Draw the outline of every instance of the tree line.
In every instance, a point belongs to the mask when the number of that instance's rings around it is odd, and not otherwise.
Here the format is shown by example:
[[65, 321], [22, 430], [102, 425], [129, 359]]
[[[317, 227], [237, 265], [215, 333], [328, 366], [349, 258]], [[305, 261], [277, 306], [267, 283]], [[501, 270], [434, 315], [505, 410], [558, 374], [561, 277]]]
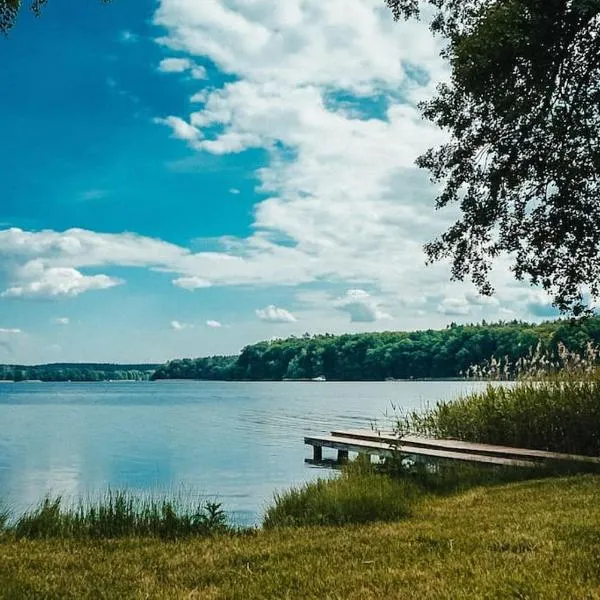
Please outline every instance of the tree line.
[[19, 381], [31, 380], [81, 382], [85, 381], [186, 379], [227, 381], [261, 381], [302, 380], [324, 377], [328, 380], [353, 381], [378, 381], [390, 379], [462, 378], [475, 365], [485, 365], [493, 357], [514, 363], [531, 355], [537, 349], [556, 355], [560, 344], [583, 355], [589, 342], [600, 346], [600, 316], [579, 320], [557, 320], [536, 325], [519, 321], [460, 325], [452, 324], [445, 329], [404, 332], [384, 332], [334, 335], [330, 334], [310, 335], [265, 341], [246, 346], [238, 356], [218, 356], [172, 360], [162, 365], [142, 364], [61, 363], [31, 366], [21, 365], [0, 365], [0, 380]]
[[221, 356], [173, 360], [156, 369], [151, 379], [256, 380], [276, 381], [324, 377], [328, 380], [357, 381], [373, 381], [391, 379], [455, 378], [464, 376], [470, 367], [486, 363], [493, 356], [515, 363], [533, 353], [538, 348], [551, 354], [556, 352], [561, 343], [572, 351], [583, 354], [589, 341], [600, 345], [600, 317], [579, 320], [559, 320], [535, 325], [519, 321], [460, 325], [452, 324], [445, 329], [404, 332], [388, 332], [336, 335], [326, 334], [265, 341], [246, 346], [238, 356]]
[[131, 380], [136, 381], [149, 380], [154, 372], [158, 365], [150, 364], [120, 365], [114, 364], [78, 363], [57, 363], [52, 364], [28, 366], [24, 365], [0, 365], [0, 381], [26, 381], [31, 380], [64, 382], [68, 381], [81, 382], [90, 382], [116, 380]]

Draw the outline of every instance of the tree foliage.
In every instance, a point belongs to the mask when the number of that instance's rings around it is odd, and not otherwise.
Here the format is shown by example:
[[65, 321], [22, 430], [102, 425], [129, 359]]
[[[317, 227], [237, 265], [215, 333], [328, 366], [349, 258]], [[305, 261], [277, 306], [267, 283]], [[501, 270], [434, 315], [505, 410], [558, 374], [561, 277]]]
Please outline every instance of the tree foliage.
[[0, 381], [20, 381], [35, 380], [64, 382], [68, 381], [79, 382], [90, 382], [116, 380], [138, 381], [143, 380], [149, 380], [158, 365], [148, 364], [107, 364], [85, 363], [56, 363], [52, 364], [30, 366], [20, 365], [0, 365]]
[[554, 355], [561, 343], [575, 352], [584, 353], [588, 341], [600, 345], [600, 317], [578, 321], [557, 321], [536, 325], [515, 321], [507, 323], [472, 325], [454, 325], [442, 330], [348, 334], [336, 336], [330, 334], [298, 337], [262, 342], [245, 347], [238, 357], [220, 357], [174, 360], [158, 368], [151, 378], [160, 379], [259, 380], [311, 379], [323, 376], [328, 380], [358, 381], [423, 378], [458, 378], [473, 365], [483, 365], [493, 356], [513, 363], [532, 354], [540, 343], [540, 349]]
[[429, 260], [452, 259], [452, 277], [460, 280], [469, 275], [482, 293], [493, 293], [488, 277], [494, 257], [509, 253], [516, 277], [543, 286], [561, 310], [579, 314], [586, 309], [586, 295], [600, 297], [600, 0], [386, 0], [396, 19], [419, 18], [423, 5], [434, 12], [430, 29], [446, 41], [442, 54], [451, 66], [450, 82], [438, 86], [437, 96], [421, 105], [424, 116], [449, 133], [449, 142], [427, 152], [418, 159], [418, 165], [430, 170], [433, 181], [443, 185], [437, 200], [438, 209], [456, 203], [461, 209], [461, 217], [439, 238], [425, 246]]
[[[23, 0], [0, 0], [0, 33], [5, 34], [6, 35], [12, 28], [15, 25], [18, 15], [22, 8], [24, 3]], [[36, 16], [40, 15], [43, 7], [47, 2], [47, 0], [31, 0], [30, 7], [32, 11]], [[112, 0], [100, 0], [104, 3], [110, 2]]]

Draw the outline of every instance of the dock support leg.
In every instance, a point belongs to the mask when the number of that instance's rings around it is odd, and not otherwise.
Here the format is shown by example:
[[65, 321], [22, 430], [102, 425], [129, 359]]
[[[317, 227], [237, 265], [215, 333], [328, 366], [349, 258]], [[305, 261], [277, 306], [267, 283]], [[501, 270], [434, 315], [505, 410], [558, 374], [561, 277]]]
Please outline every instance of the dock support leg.
[[337, 455], [337, 462], [340, 463], [347, 463], [349, 454], [347, 450], [343, 450], [339, 449]]
[[313, 446], [313, 459], [316, 463], [322, 461], [322, 446], [318, 446], [317, 445]]

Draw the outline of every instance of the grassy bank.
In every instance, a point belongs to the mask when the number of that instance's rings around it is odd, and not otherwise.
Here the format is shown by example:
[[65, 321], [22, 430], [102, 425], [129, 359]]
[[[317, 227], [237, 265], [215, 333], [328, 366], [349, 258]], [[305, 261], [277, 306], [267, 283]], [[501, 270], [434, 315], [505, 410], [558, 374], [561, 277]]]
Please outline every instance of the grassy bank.
[[218, 599], [315, 598], [368, 600], [386, 598], [548, 598], [565, 599], [600, 598], [600, 570], [597, 559], [600, 550], [600, 477], [585, 475], [474, 488], [462, 494], [424, 499], [411, 519], [394, 523], [336, 527], [287, 528], [266, 530], [244, 535], [223, 535], [166, 542], [158, 539], [130, 537], [116, 540], [17, 540], [8, 535], [0, 543], [0, 598], [211, 598]]
[[[279, 494], [266, 512], [262, 529], [238, 530], [229, 526], [219, 504], [181, 502], [167, 498], [142, 499], [123, 493], [111, 493], [93, 503], [70, 504], [48, 498], [29, 513], [15, 517], [0, 510], [0, 598], [229, 598], [233, 599], [298, 598], [340, 599], [423, 598], [600, 599], [600, 474], [567, 474], [572, 465], [557, 468], [513, 469], [442, 463], [433, 468], [397, 459], [375, 469], [362, 459], [346, 467], [337, 479], [312, 482]], [[493, 387], [450, 404], [442, 402], [425, 414], [409, 416], [398, 426], [433, 435], [586, 454], [600, 454], [600, 378], [593, 374], [586, 378], [561, 378], [521, 384], [508, 389]]]
[[320, 480], [276, 494], [274, 501], [266, 512], [263, 523], [264, 528], [296, 526], [361, 524], [376, 521], [393, 521], [410, 517], [414, 506], [423, 495], [424, 490], [403, 473], [401, 477], [390, 477], [384, 473], [376, 472], [367, 461], [357, 460], [346, 466], [338, 478], [331, 480]]

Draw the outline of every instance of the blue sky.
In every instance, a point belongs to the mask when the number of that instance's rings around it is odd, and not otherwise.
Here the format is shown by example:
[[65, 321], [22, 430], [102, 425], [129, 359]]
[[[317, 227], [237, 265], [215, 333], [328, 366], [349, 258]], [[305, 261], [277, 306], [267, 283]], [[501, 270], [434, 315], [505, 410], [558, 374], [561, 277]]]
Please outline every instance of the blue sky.
[[433, 211], [434, 188], [414, 166], [414, 158], [445, 135], [420, 119], [415, 103], [429, 96], [448, 72], [424, 23], [395, 24], [380, 0], [254, 0], [172, 0], [101, 3], [94, 0], [51, 0], [38, 20], [24, 11], [9, 37], [1, 41], [0, 103], [2, 184], [0, 199], [0, 362], [93, 361], [161, 361], [174, 357], [236, 352], [247, 343], [290, 334], [440, 327], [450, 322], [554, 316], [546, 296], [514, 282], [503, 262], [494, 275], [498, 295], [491, 300], [479, 297], [468, 283], [450, 283], [447, 265], [425, 266], [421, 245], [443, 230], [454, 214]]

